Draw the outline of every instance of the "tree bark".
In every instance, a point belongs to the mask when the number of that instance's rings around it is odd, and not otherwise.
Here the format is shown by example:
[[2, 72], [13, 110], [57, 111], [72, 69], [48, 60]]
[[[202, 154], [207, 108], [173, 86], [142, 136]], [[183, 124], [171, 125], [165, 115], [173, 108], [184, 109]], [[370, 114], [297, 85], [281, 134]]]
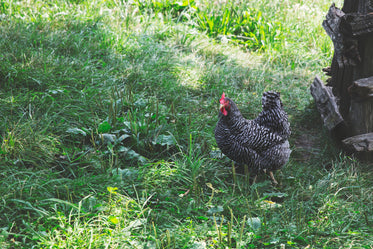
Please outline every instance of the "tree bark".
[[351, 103], [350, 107], [349, 116], [350, 125], [352, 128], [354, 134], [363, 134], [368, 133], [373, 131], [373, 77], [366, 78], [360, 79], [355, 81], [353, 85], [348, 89], [351, 96]]
[[324, 124], [330, 132], [337, 126], [344, 121], [340, 113], [334, 96], [332, 92], [331, 87], [325, 86], [319, 77], [316, 77], [310, 88], [313, 97]]

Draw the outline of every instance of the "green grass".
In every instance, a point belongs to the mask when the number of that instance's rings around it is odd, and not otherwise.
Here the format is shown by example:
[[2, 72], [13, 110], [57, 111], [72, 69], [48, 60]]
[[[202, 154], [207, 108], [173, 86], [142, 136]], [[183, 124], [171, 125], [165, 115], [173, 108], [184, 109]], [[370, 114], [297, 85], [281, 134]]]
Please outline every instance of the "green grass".
[[[330, 64], [333, 46], [320, 25], [331, 3], [327, 1], [249, 1], [245, 2], [173, 1], [65, 1], [61, 0], [39, 1], [19, 1], [5, 0], [0, 3], [0, 112], [0, 171], [2, 182], [0, 186], [0, 248], [339, 248], [371, 248], [373, 239], [372, 166], [343, 154], [330, 139], [322, 124], [309, 92], [309, 87], [315, 75], [321, 75], [321, 68]], [[217, 150], [213, 132], [217, 119], [217, 101], [223, 91], [237, 102], [246, 117], [253, 118], [260, 112], [261, 93], [266, 90], [280, 90], [285, 108], [289, 115], [293, 133], [290, 140], [293, 151], [290, 161], [282, 171], [275, 174], [281, 186], [274, 188], [266, 177], [262, 176], [255, 185], [249, 185], [247, 177], [232, 170], [232, 163]]]

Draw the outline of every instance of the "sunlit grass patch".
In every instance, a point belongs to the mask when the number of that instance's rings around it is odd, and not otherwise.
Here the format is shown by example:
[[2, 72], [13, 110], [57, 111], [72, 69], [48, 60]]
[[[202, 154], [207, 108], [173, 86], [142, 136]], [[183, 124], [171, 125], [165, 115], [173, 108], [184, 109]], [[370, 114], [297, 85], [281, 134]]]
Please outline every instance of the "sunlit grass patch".
[[[4, 52], [0, 56], [0, 158], [1, 178], [0, 247], [9, 248], [39, 247], [78, 248], [86, 247], [141, 248], [311, 248], [315, 247], [368, 248], [372, 247], [372, 192], [370, 166], [342, 154], [327, 137], [308, 91], [310, 82], [332, 58], [332, 43], [320, 26], [330, 2], [260, 1], [237, 2], [173, 1], [7, 1], [0, 3], [0, 49]], [[280, 90], [285, 109], [289, 114], [292, 130], [290, 141], [293, 152], [290, 161], [281, 172], [276, 172], [280, 185], [274, 189], [266, 176], [260, 176], [257, 184], [249, 185], [247, 177], [216, 149], [214, 129], [217, 120], [218, 100], [223, 92], [238, 102], [245, 117], [254, 118], [260, 112], [262, 91]]]

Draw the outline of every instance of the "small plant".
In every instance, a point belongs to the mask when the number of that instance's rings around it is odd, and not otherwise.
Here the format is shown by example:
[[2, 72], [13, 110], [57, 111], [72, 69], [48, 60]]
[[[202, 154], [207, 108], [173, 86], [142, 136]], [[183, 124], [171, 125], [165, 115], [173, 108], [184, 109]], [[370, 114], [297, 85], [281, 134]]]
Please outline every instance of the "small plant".
[[220, 9], [214, 6], [207, 9], [197, 9], [196, 13], [198, 26], [202, 31], [206, 31], [209, 36], [215, 38], [226, 39], [236, 43], [240, 44], [249, 49], [256, 50], [266, 49], [277, 44], [281, 39], [282, 33], [283, 31], [280, 23], [266, 21], [263, 17], [262, 12], [254, 9], [243, 10], [232, 3], [227, 4]]
[[172, 0], [160, 0], [162, 1], [156, 0], [135, 0], [135, 2], [141, 12], [153, 12], [156, 14], [161, 13], [164, 15], [170, 14], [173, 18], [175, 18], [179, 20], [183, 17], [182, 13], [190, 8], [194, 8], [194, 0], [184, 0], [180, 1]]

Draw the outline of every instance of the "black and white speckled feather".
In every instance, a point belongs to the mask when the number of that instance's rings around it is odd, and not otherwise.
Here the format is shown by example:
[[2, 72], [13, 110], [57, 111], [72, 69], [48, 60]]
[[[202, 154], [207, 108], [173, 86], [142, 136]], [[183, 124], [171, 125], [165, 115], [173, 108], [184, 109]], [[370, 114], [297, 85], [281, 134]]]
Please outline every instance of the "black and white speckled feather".
[[279, 93], [271, 91], [263, 92], [262, 101], [262, 111], [255, 120], [260, 126], [263, 126], [269, 129], [276, 134], [284, 138], [284, 139], [288, 139], [291, 135], [290, 124], [288, 121], [288, 117], [286, 112], [284, 111], [282, 102], [281, 101]]
[[248, 120], [243, 117], [236, 104], [230, 99], [223, 95], [220, 101], [222, 106], [219, 112], [219, 120], [215, 129], [215, 137], [218, 146], [225, 155], [238, 163], [247, 164], [251, 172], [258, 173], [265, 171], [271, 171], [279, 169], [288, 161], [291, 151], [289, 147], [288, 137], [290, 136], [290, 126], [288, 121], [286, 112], [283, 110], [281, 101], [278, 93], [272, 92], [265, 92], [262, 101], [263, 110], [257, 118], [253, 120]]

